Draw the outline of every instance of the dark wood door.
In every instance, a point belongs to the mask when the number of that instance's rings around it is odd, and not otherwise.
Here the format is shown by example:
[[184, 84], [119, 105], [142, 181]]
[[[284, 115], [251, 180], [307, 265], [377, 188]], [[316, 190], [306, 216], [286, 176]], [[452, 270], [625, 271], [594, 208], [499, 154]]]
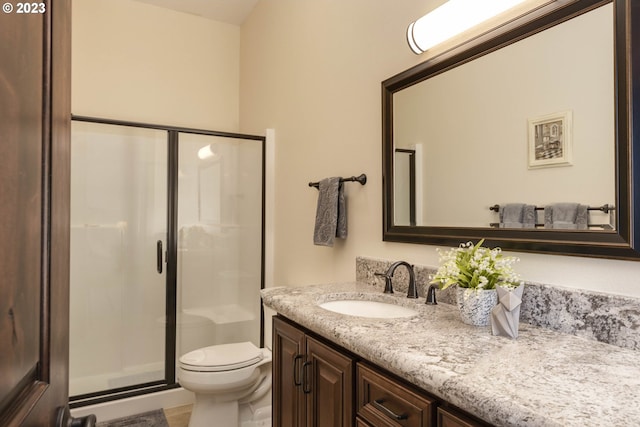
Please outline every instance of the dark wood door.
[[305, 425], [304, 398], [302, 387], [302, 367], [304, 363], [304, 344], [305, 336], [302, 331], [274, 316], [273, 321], [273, 408], [272, 418], [274, 427], [301, 427]]
[[354, 415], [353, 411], [354, 403], [354, 364], [351, 358], [308, 336], [306, 336], [306, 359], [311, 373], [307, 375], [309, 384], [305, 384], [307, 395], [307, 427], [351, 427], [354, 423]]
[[[47, 0], [19, 10], [17, 2], [5, 1], [0, 17], [0, 426], [51, 426], [68, 423], [68, 379], [69, 239], [70, 43], [70, 0]], [[57, 418], [59, 413], [63, 415], [60, 423]]]

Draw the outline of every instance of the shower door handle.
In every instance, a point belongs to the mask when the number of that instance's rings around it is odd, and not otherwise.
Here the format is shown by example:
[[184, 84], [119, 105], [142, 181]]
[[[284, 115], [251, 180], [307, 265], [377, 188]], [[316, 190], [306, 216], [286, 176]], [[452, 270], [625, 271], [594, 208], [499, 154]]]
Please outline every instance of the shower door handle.
[[157, 243], [157, 272], [162, 275], [163, 269], [163, 247], [162, 240], [158, 240]]

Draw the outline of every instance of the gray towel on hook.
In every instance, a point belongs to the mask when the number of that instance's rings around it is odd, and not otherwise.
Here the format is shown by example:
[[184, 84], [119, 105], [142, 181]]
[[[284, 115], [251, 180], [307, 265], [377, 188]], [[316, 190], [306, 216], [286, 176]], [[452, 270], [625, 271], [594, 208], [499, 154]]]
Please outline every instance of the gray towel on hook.
[[315, 224], [313, 240], [315, 245], [326, 246], [333, 247], [335, 237], [342, 238], [347, 238], [346, 204], [343, 187], [339, 177], [331, 177], [319, 181], [319, 190]]
[[499, 209], [500, 228], [535, 228], [536, 217], [535, 210], [535, 206], [521, 203], [510, 203], [512, 204], [501, 205]]
[[550, 205], [544, 207], [544, 224], [545, 228], [558, 229], [573, 229], [584, 230], [588, 228], [588, 206], [575, 203], [558, 203]]

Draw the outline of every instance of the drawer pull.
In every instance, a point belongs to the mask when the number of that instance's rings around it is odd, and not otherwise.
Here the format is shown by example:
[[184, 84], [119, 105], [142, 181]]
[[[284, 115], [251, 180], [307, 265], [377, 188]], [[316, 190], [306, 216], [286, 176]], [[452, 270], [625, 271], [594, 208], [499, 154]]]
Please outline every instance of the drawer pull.
[[375, 407], [383, 412], [388, 416], [393, 419], [398, 420], [403, 420], [408, 418], [408, 415], [404, 414], [399, 415], [395, 413], [391, 410], [384, 406], [385, 399], [377, 399], [372, 402]]

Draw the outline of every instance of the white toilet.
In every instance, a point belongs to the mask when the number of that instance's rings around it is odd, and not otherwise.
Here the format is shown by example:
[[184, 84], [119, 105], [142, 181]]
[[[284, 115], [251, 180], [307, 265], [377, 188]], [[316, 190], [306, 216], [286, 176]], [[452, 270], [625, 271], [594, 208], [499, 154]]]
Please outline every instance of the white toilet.
[[267, 349], [260, 349], [250, 342], [237, 343], [211, 346], [192, 351], [180, 357], [178, 367], [178, 379], [183, 388], [195, 392], [195, 402], [188, 427], [234, 426], [253, 427], [271, 426], [271, 408], [272, 358], [271, 351]]

